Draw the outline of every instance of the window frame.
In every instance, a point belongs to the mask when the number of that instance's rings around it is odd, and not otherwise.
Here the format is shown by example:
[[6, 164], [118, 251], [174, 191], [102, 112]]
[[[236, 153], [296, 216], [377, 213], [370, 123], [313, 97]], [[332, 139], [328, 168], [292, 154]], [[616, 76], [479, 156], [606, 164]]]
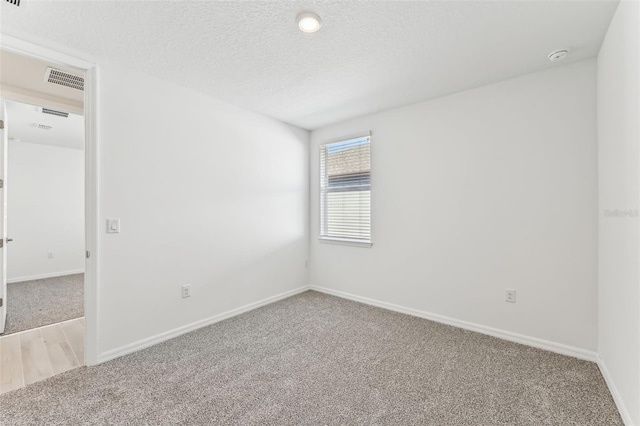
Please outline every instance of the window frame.
[[[372, 195], [373, 191], [372, 160], [372, 147], [371, 132], [368, 133], [335, 140], [321, 144], [318, 149], [319, 157], [319, 169], [320, 173], [319, 192], [320, 199], [319, 210], [319, 242], [323, 243], [359, 247], [372, 247], [373, 243], [373, 212]], [[327, 225], [328, 222], [327, 217], [323, 217], [323, 212], [327, 213], [327, 198], [323, 195], [332, 192], [349, 192], [347, 191], [340, 191], [336, 188], [323, 191], [322, 185], [323, 181], [328, 182], [328, 176], [322, 176], [322, 152], [326, 146], [364, 138], [368, 139], [370, 161], [369, 182], [370, 203], [369, 212], [370, 221], [369, 230], [369, 240], [362, 240], [353, 238], [335, 237], [324, 235], [323, 224]], [[325, 174], [328, 169], [325, 164]]]

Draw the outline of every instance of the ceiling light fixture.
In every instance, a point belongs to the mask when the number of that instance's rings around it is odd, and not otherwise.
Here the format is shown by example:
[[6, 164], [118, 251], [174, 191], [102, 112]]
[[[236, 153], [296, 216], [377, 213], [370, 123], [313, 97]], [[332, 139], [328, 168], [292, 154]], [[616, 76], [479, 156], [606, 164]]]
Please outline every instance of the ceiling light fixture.
[[315, 32], [319, 30], [321, 26], [321, 21], [320, 17], [316, 14], [311, 12], [303, 12], [305, 13], [300, 13], [297, 17], [298, 26], [300, 30], [306, 33], [311, 33]]

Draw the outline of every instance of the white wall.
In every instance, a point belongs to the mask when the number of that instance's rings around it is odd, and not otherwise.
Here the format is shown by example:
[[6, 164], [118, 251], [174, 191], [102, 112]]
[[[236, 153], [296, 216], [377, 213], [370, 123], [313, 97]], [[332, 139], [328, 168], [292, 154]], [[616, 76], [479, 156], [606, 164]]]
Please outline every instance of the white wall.
[[598, 57], [598, 150], [599, 172], [599, 353], [613, 385], [612, 391], [619, 394], [624, 405], [621, 409], [634, 424], [640, 425], [640, 273], [639, 268], [640, 252], [639, 248], [640, 232], [638, 215], [640, 188], [639, 164], [640, 160], [640, 124], [640, 68], [639, 64], [640, 42], [640, 8], [637, 1], [622, 1], [612, 21]]
[[[595, 351], [597, 343], [596, 284], [597, 268], [596, 61], [589, 60], [470, 90], [454, 95], [348, 121], [311, 132], [311, 284], [381, 301], [583, 349]], [[372, 249], [319, 243], [318, 145], [327, 142], [372, 130]], [[505, 288], [517, 289], [517, 304], [505, 303]]]
[[[8, 156], [8, 237], [15, 240], [8, 245], [8, 281], [13, 282], [84, 271], [84, 150], [79, 150], [10, 140]], [[53, 258], [48, 258], [48, 252], [53, 252]]]
[[[100, 355], [124, 346], [305, 285], [307, 281], [308, 233], [308, 132], [113, 64], [99, 62], [99, 209], [100, 237], [98, 249], [99, 279], [98, 349]], [[107, 218], [120, 218], [122, 233], [106, 234], [103, 227]], [[181, 284], [192, 284], [192, 297], [181, 300]]]

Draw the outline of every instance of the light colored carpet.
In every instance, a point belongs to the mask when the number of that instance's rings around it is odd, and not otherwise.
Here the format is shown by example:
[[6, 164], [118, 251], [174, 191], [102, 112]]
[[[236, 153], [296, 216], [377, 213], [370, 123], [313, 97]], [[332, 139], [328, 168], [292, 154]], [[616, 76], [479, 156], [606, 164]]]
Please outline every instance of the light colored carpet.
[[509, 342], [425, 320], [309, 291], [96, 367], [84, 367], [0, 396], [0, 423], [8, 425], [102, 424], [127, 425], [331, 425], [335, 424], [400, 425], [623, 425], [612, 399], [595, 364]]
[[16, 283], [7, 284], [7, 322], [5, 326], [5, 335], [81, 317], [84, 316], [84, 273]]

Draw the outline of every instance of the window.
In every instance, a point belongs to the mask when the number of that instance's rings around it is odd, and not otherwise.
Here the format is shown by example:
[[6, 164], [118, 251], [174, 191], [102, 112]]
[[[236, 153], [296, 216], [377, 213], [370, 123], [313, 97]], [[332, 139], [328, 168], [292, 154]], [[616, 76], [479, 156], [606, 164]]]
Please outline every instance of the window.
[[320, 197], [320, 215], [321, 239], [367, 244], [371, 243], [371, 178], [370, 155], [370, 136], [362, 137], [324, 145], [320, 146]]

